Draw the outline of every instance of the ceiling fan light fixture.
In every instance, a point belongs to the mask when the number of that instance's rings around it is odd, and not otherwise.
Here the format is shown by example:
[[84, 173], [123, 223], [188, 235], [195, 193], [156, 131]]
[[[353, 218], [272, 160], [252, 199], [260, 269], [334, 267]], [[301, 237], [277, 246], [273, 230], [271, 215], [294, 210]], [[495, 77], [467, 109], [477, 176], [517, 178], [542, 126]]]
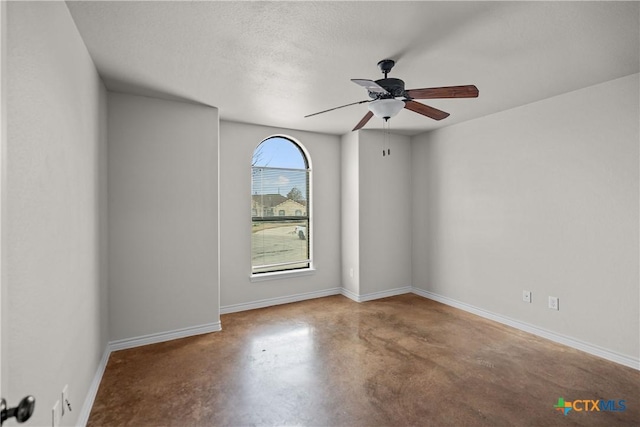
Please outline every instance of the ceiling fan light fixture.
[[369, 110], [377, 117], [385, 119], [385, 120], [395, 116], [406, 106], [404, 101], [392, 98], [387, 98], [385, 99], [380, 99], [372, 101], [368, 104]]

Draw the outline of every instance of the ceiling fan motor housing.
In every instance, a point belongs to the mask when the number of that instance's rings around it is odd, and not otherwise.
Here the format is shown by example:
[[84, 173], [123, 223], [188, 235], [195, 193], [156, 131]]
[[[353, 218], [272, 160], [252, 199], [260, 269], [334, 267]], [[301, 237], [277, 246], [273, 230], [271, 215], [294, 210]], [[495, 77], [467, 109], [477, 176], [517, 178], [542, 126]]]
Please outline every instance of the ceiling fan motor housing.
[[385, 89], [388, 93], [388, 94], [377, 93], [373, 92], [369, 92], [369, 96], [373, 99], [393, 98], [406, 96], [405, 91], [405, 85], [403, 80], [394, 78], [383, 78], [375, 81], [378, 85]]

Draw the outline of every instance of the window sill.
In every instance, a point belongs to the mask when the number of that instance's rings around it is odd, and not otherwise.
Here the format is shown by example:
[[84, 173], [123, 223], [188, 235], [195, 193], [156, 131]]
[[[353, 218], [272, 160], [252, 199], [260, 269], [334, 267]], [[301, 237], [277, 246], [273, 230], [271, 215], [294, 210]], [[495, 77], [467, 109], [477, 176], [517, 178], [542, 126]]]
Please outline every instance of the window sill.
[[251, 282], [260, 282], [265, 281], [282, 279], [296, 277], [307, 276], [315, 274], [316, 269], [312, 268], [303, 269], [286, 271], [271, 272], [267, 273], [251, 274], [250, 279]]

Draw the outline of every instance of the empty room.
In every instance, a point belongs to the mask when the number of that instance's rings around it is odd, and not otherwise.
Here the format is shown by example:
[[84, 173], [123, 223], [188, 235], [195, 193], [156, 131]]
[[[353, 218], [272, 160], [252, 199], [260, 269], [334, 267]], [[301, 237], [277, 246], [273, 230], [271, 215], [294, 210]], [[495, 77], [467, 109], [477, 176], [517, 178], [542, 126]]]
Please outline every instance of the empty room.
[[2, 1], [0, 5], [0, 382], [2, 425], [49, 426], [628, 426], [640, 424], [640, 2], [289, 1]]

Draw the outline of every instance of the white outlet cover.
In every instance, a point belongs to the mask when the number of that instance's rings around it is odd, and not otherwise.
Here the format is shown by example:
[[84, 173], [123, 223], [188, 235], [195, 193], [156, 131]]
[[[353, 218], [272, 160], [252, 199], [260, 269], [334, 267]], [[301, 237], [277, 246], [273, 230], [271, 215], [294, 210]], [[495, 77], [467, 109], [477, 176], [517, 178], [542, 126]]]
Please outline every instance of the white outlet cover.
[[523, 291], [523, 295], [522, 297], [524, 302], [532, 303], [531, 302], [531, 292], [529, 291]]
[[555, 297], [549, 296], [549, 308], [555, 310], [559, 310], [559, 301], [557, 297]]

